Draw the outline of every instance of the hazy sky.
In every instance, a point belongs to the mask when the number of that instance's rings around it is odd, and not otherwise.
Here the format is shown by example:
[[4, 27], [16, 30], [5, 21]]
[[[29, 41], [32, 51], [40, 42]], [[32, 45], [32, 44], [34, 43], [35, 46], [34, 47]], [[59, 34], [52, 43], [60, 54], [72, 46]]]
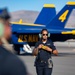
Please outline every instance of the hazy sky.
[[7, 7], [10, 12], [13, 12], [19, 10], [29, 10], [40, 11], [42, 8], [44, 3], [45, 4], [46, 3], [51, 4], [55, 4], [57, 12], [58, 11], [60, 11], [65, 4], [69, 1], [75, 1], [75, 0], [0, 0], [0, 8]]

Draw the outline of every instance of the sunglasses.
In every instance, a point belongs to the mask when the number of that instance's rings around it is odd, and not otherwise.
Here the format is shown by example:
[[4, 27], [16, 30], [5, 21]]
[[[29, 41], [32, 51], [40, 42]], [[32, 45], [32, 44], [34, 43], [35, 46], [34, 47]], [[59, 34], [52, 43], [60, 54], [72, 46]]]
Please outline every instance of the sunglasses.
[[48, 36], [48, 34], [42, 34], [44, 37], [45, 35]]

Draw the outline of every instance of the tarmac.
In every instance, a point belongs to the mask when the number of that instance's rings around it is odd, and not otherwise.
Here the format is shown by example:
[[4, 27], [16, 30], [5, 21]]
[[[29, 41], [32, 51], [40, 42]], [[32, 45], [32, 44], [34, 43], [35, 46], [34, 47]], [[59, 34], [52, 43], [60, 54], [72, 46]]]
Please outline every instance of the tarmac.
[[[64, 42], [60, 47], [60, 43], [57, 43], [55, 44], [57, 49], [59, 53], [58, 56], [54, 56], [54, 54], [52, 57], [54, 66], [53, 69], [52, 75], [75, 75], [75, 46], [74, 48], [75, 43], [71, 43], [74, 44], [72, 46], [70, 45], [71, 46], [65, 45], [68, 43], [64, 44]], [[20, 59], [23, 61], [27, 68], [28, 72], [32, 75], [37, 75], [36, 72], [36, 70], [34, 66], [35, 57], [31, 55], [27, 55], [25, 54], [23, 55], [19, 55]]]

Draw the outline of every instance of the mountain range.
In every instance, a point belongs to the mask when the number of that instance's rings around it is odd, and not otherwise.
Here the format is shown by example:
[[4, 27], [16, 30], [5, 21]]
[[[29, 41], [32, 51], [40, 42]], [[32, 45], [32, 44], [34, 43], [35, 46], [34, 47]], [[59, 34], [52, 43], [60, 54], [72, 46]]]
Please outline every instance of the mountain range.
[[[34, 23], [36, 19], [39, 14], [39, 12], [37, 11], [23, 10], [18, 11], [12, 12], [10, 13], [11, 17], [11, 22], [17, 22], [21, 19], [24, 21], [22, 22], [30, 23]], [[75, 10], [73, 10], [67, 22], [65, 27], [68, 28], [75, 28]]]

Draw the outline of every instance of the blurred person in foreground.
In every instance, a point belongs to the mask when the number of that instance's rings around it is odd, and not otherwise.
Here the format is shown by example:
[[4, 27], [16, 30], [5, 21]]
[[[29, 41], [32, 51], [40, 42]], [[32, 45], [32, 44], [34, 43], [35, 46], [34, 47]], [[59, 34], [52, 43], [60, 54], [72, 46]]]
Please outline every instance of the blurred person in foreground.
[[7, 13], [7, 9], [2, 9], [4, 10], [0, 10], [0, 28], [1, 26], [0, 33], [1, 37], [0, 38], [3, 48], [4, 47], [8, 50], [13, 53], [15, 53], [15, 51], [11, 43], [12, 39], [11, 41], [11, 33], [12, 35], [11, 31], [11, 27], [9, 22], [10, 20], [10, 16], [8, 12]]
[[3, 43], [8, 44], [8, 41], [11, 36], [11, 27], [9, 22], [10, 20], [10, 16], [7, 10], [8, 9], [0, 9], [0, 75], [28, 75], [27, 72], [26, 67], [25, 66], [19, 58], [11, 52], [9, 52], [11, 51], [7, 49], [9, 49], [9, 45], [8, 47], [4, 47], [3, 44], [5, 44]]
[[51, 75], [52, 73], [53, 66], [52, 57], [52, 52], [54, 55], [58, 55], [58, 50], [57, 52], [56, 48], [51, 40], [47, 39], [50, 37], [50, 34], [47, 29], [42, 29], [41, 33], [39, 34], [40, 40], [37, 42], [33, 51], [33, 54], [37, 56], [36, 57], [35, 63], [37, 75]]

